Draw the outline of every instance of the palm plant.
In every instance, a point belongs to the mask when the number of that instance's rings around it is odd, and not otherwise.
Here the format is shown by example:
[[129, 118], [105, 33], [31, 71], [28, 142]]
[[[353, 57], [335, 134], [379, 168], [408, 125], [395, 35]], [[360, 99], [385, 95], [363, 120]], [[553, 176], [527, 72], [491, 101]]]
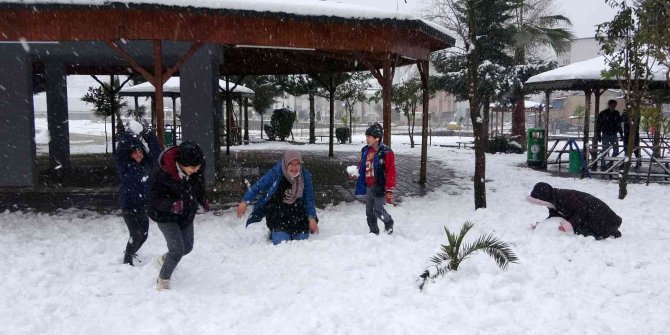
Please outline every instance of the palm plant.
[[449, 231], [447, 227], [444, 228], [449, 244], [440, 246], [441, 251], [430, 259], [432, 263], [419, 277], [419, 289], [423, 290], [426, 284], [430, 281], [451, 271], [457, 271], [461, 263], [472, 255], [479, 251], [483, 251], [491, 257], [501, 269], [505, 270], [510, 263], [517, 263], [518, 259], [508, 244], [489, 234], [481, 236], [475, 241], [471, 243], [464, 243], [463, 240], [474, 224], [470, 222], [466, 222], [462, 227], [460, 233], [457, 235]]
[[[570, 30], [566, 28], [572, 25], [570, 20], [564, 16], [551, 13], [553, 0], [515, 0], [517, 4], [511, 25], [514, 32], [514, 40], [513, 51], [515, 64], [520, 66], [527, 64], [526, 54], [539, 47], [549, 47], [558, 53], [564, 52], [569, 49], [572, 40], [574, 36]], [[520, 82], [514, 90], [513, 99], [515, 106], [513, 113], [512, 134], [522, 137], [522, 142], [525, 146], [525, 102], [523, 87], [519, 84], [528, 78], [519, 78]]]

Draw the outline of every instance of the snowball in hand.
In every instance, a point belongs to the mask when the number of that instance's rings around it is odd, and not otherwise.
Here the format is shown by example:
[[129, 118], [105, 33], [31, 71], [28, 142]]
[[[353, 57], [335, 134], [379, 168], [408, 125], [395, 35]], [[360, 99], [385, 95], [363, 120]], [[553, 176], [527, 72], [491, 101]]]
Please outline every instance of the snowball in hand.
[[130, 120], [128, 123], [128, 130], [133, 133], [137, 135], [141, 134], [144, 129], [144, 126], [140, 123], [134, 120]]
[[348, 174], [352, 177], [358, 177], [359, 173], [358, 168], [357, 166], [348, 166], [347, 169], [346, 168]]

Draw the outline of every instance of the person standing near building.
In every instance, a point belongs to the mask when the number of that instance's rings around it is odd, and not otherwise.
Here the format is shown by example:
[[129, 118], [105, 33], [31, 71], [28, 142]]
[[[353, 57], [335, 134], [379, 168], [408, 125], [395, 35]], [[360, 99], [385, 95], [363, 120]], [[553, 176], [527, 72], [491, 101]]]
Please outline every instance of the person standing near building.
[[[601, 154], [607, 151], [611, 146], [613, 149], [613, 156], [617, 156], [619, 152], [618, 138], [616, 134], [620, 134], [623, 138], [623, 131], [621, 127], [621, 116], [618, 110], [616, 110], [617, 104], [617, 100], [608, 100], [608, 108], [599, 113], [596, 121], [597, 131], [596, 131], [601, 140], [602, 144]], [[601, 170], [605, 170], [605, 161], [604, 156], [601, 159]]]
[[383, 131], [383, 127], [378, 123], [374, 123], [365, 132], [367, 145], [361, 149], [361, 158], [358, 164], [358, 177], [355, 191], [355, 195], [366, 195], [366, 211], [367, 223], [371, 233], [378, 235], [380, 231], [376, 220], [380, 219], [384, 222], [385, 232], [389, 235], [393, 233], [394, 225], [394, 221], [390, 214], [383, 208], [385, 203], [393, 204], [393, 195], [396, 185], [396, 173], [394, 153], [391, 148], [382, 143]]

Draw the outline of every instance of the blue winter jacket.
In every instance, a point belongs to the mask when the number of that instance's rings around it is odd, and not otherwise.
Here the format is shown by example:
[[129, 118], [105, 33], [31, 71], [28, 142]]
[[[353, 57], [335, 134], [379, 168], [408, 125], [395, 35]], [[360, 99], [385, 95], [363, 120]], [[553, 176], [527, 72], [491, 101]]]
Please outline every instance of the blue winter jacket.
[[[130, 210], [142, 208], [148, 204], [148, 200], [150, 183], [149, 179], [153, 171], [157, 165], [157, 159], [161, 151], [158, 141], [155, 135], [151, 133], [146, 133], [143, 137], [147, 143], [150, 151], [148, 153], [142, 142], [137, 138], [131, 134], [126, 132], [119, 136], [116, 155], [117, 171], [119, 179], [119, 195], [120, 205], [122, 209]], [[141, 148], [144, 154], [143, 160], [139, 163], [135, 162], [130, 155], [133, 148]]]
[[[396, 185], [395, 158], [392, 150], [386, 145], [381, 143], [376, 152], [373, 158], [373, 168], [375, 179], [375, 185], [373, 189], [376, 196], [380, 196], [384, 195], [385, 191], [394, 189]], [[366, 169], [366, 162], [370, 146], [366, 145], [361, 150], [361, 157], [359, 165], [359, 177], [358, 175], [355, 191], [355, 195], [365, 195], [367, 192], [367, 188], [365, 175]]]
[[[266, 192], [258, 201], [255, 206], [246, 223], [247, 226], [252, 223], [259, 222], [265, 217], [264, 208], [265, 204], [271, 199], [277, 190], [281, 181], [284, 176], [282, 172], [282, 162], [280, 159], [275, 166], [261, 177], [244, 195], [243, 200], [247, 202], [251, 202], [258, 195], [262, 192]], [[301, 174], [304, 181], [304, 189], [302, 199], [304, 201], [305, 207], [308, 217], [312, 217], [318, 220], [316, 213], [313, 186], [310, 172], [303, 167]]]

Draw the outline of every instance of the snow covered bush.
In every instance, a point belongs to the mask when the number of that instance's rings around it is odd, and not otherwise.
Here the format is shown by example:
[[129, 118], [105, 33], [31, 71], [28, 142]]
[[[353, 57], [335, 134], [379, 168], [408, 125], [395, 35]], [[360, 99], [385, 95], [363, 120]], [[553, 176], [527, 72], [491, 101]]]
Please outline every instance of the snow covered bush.
[[[280, 141], [284, 141], [291, 133], [293, 125], [296, 119], [296, 113], [286, 108], [282, 108], [280, 109], [275, 109], [272, 114], [270, 126], [273, 128], [273, 133]], [[268, 134], [269, 138], [271, 136]]]
[[486, 235], [480, 236], [474, 243], [463, 243], [463, 240], [474, 224], [470, 222], [466, 222], [458, 235], [450, 232], [448, 228], [444, 227], [445, 232], [449, 243], [440, 247], [441, 251], [431, 258], [432, 264], [419, 277], [419, 289], [422, 290], [428, 282], [451, 271], [457, 271], [461, 263], [470, 256], [479, 251], [483, 251], [491, 257], [501, 269], [505, 270], [510, 263], [515, 263], [519, 260], [507, 243], [503, 242], [491, 235]]
[[341, 144], [345, 144], [348, 139], [350, 135], [350, 131], [348, 127], [340, 127], [336, 128], [336, 137], [339, 143]]

